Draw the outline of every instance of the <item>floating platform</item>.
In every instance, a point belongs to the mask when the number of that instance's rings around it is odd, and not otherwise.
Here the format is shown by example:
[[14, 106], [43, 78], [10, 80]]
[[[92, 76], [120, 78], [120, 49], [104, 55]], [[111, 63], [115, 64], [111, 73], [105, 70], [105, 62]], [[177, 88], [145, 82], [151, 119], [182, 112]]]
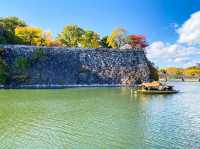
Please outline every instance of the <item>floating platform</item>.
[[180, 92], [178, 90], [166, 91], [152, 90], [136, 90], [135, 93], [148, 94], [174, 94]]

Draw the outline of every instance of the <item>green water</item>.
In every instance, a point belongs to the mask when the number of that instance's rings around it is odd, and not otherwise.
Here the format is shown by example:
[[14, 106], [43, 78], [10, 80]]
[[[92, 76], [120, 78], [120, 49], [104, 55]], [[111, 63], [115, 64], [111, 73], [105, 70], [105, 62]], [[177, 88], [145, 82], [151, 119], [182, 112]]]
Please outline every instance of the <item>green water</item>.
[[49, 90], [0, 90], [0, 149], [65, 149], [69, 148], [94, 149], [115, 149], [119, 148], [124, 149], [128, 148], [141, 149], [146, 148], [161, 149], [159, 148], [195, 149], [200, 148], [200, 83], [176, 83], [176, 88], [180, 89], [183, 93], [165, 96], [163, 95], [152, 96], [136, 95], [131, 95], [130, 89], [122, 88], [80, 88]]

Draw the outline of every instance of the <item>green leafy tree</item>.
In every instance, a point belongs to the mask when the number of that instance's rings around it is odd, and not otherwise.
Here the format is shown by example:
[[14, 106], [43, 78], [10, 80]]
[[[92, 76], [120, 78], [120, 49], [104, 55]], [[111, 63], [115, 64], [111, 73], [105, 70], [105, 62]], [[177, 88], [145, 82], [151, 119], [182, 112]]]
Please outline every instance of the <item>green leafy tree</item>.
[[70, 47], [78, 47], [81, 41], [81, 38], [84, 33], [84, 30], [78, 26], [76, 25], [67, 25], [69, 26], [65, 26], [62, 32], [59, 34], [57, 39], [61, 42], [63, 46]]
[[16, 36], [15, 35], [15, 28], [18, 27], [23, 27], [27, 26], [25, 22], [22, 20], [16, 17], [7, 17], [3, 18], [0, 18], [0, 43], [3, 44], [16, 44], [20, 43], [20, 42]]
[[15, 43], [16, 39], [14, 34], [10, 31], [7, 29], [6, 28], [5, 24], [1, 22], [0, 23], [0, 44], [11, 44]]
[[118, 29], [114, 29], [111, 34], [107, 39], [107, 41], [108, 45], [112, 47], [113, 48], [119, 48], [123, 46], [128, 43], [129, 39], [127, 35], [127, 31], [126, 30], [121, 28], [116, 28]]
[[100, 42], [100, 46], [104, 48], [110, 48], [112, 47], [108, 45], [110, 44], [107, 43], [108, 36], [104, 36], [101, 40]]
[[81, 46], [84, 48], [99, 48], [100, 44], [100, 40], [99, 36], [96, 32], [90, 31], [85, 31], [81, 38]]
[[15, 28], [18, 27], [23, 27], [27, 26], [25, 22], [22, 20], [16, 17], [7, 17], [3, 18], [0, 18], [0, 23], [2, 23], [7, 27], [5, 28], [11, 31], [14, 32]]
[[5, 33], [5, 28], [3, 23], [0, 23], [0, 44], [5, 44], [6, 43], [6, 39], [5, 36], [6, 38]]

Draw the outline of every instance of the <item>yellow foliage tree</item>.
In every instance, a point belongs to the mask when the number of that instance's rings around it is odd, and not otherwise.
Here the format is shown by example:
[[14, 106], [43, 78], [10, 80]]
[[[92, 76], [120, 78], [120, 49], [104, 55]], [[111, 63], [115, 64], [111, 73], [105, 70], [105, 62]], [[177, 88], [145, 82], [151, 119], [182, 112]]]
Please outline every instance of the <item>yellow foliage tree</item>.
[[189, 68], [184, 70], [184, 74], [190, 76], [200, 75], [200, 68]]
[[92, 48], [99, 48], [100, 46], [100, 41], [99, 43], [100, 39], [98, 34], [94, 32], [91, 42]]
[[26, 26], [28, 27], [17, 27], [15, 30], [15, 35], [20, 39], [23, 44], [32, 45], [37, 45], [37, 46], [42, 44], [42, 37], [43, 33], [42, 29], [34, 27]]
[[200, 76], [200, 67], [199, 67], [193, 66], [195, 67], [182, 68], [170, 67], [163, 69], [160, 70], [161, 74], [164, 69], [168, 75], [171, 76], [176, 76], [178, 77], [183, 75], [188, 76]]
[[50, 46], [53, 47], [51, 46], [56, 47], [62, 47], [62, 43], [58, 40], [52, 40], [52, 41], [49, 46]]
[[168, 67], [167, 69], [166, 67], [166, 72], [170, 75], [182, 75], [184, 71], [183, 69], [174, 67]]
[[52, 46], [54, 41], [51, 35], [51, 32], [43, 32], [41, 38], [41, 45], [46, 46]]
[[99, 48], [100, 44], [100, 40], [99, 36], [96, 32], [90, 31], [85, 31], [83, 35], [82, 34], [81, 42], [80, 42], [82, 47], [85, 48]]
[[66, 26], [65, 26], [62, 32], [58, 35], [57, 40], [61, 42], [63, 46], [68, 47], [78, 47], [80, 43], [81, 38], [84, 33], [84, 30], [78, 26], [76, 25], [68, 25]]
[[129, 40], [127, 35], [127, 31], [126, 30], [121, 28], [116, 28], [118, 29], [114, 29], [111, 34], [107, 39], [107, 41], [108, 45], [112, 47], [113, 48], [119, 48], [123, 46], [127, 43], [128, 43], [128, 39]]

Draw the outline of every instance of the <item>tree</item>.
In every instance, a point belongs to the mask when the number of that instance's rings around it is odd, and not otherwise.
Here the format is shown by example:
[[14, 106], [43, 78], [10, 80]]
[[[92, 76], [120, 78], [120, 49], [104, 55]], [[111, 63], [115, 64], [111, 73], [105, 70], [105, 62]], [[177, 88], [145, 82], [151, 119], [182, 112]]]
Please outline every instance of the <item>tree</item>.
[[43, 32], [41, 36], [41, 45], [44, 46], [54, 46], [55, 42], [52, 37], [51, 32]]
[[6, 30], [7, 29], [10, 31], [14, 32], [15, 28], [18, 27], [23, 27], [27, 26], [25, 22], [25, 21], [22, 20], [16, 17], [6, 17], [4, 18], [0, 18], [0, 23], [2, 23], [6, 26]]
[[101, 40], [100, 42], [100, 46], [104, 48], [110, 48], [112, 47], [108, 45], [110, 44], [107, 43], [108, 36], [104, 36]]
[[159, 80], [159, 76], [158, 71], [154, 63], [153, 63], [149, 61], [148, 66], [149, 66], [150, 74], [150, 80], [153, 81], [158, 81]]
[[90, 31], [85, 31], [81, 38], [81, 46], [84, 48], [99, 48], [100, 44], [100, 41], [99, 43], [100, 39], [99, 36], [96, 32]]
[[176, 68], [175, 74], [177, 79], [182, 79], [180, 80], [184, 81], [184, 77], [183, 73], [184, 75], [184, 70], [180, 68]]
[[166, 69], [160, 69], [161, 74], [163, 74], [166, 82], [167, 82], [167, 73]]
[[184, 74], [189, 76], [193, 76], [193, 78], [196, 74], [196, 76], [200, 75], [200, 68], [196, 67], [188, 67], [190, 68], [186, 68], [184, 71]]
[[27, 26], [25, 22], [22, 20], [16, 17], [8, 17], [4, 18], [0, 18], [0, 43], [5, 44], [15, 44], [19, 43], [19, 42], [16, 36], [15, 35], [15, 28], [18, 27], [23, 27]]
[[144, 35], [130, 35], [128, 36], [130, 40], [129, 39], [129, 43], [132, 47], [133, 48], [144, 48], [148, 46], [147, 41], [146, 43], [146, 39]]
[[78, 47], [80, 43], [82, 35], [84, 34], [84, 30], [78, 26], [76, 25], [67, 25], [69, 26], [65, 26], [62, 32], [59, 34], [57, 39], [64, 45], [62, 46], [73, 47]]
[[[53, 47], [51, 46], [61, 47], [61, 45], [60, 41], [53, 39], [52, 34], [51, 36], [51, 32], [47, 31], [46, 33], [46, 31], [42, 31], [42, 33], [40, 38], [41, 39], [37, 41], [40, 41], [40, 46], [44, 46]], [[39, 43], [38, 44], [39, 46]]]
[[0, 23], [0, 44], [5, 44], [7, 42], [6, 38], [5, 34], [6, 36], [5, 32], [6, 34], [5, 28], [3, 23]]
[[55, 39], [51, 41], [49, 46], [54, 47], [62, 47], [62, 44], [59, 40]]
[[119, 48], [123, 46], [128, 43], [128, 39], [127, 32], [126, 30], [121, 28], [116, 28], [118, 29], [114, 29], [109, 37], [108, 37], [107, 41], [108, 45], [112, 47], [113, 48]]
[[100, 46], [100, 39], [99, 35], [95, 32], [94, 31], [91, 41], [91, 48], [99, 48]]
[[41, 45], [42, 36], [43, 32], [42, 29], [34, 27], [17, 27], [15, 30], [15, 35], [20, 39], [23, 44], [32, 45]]

